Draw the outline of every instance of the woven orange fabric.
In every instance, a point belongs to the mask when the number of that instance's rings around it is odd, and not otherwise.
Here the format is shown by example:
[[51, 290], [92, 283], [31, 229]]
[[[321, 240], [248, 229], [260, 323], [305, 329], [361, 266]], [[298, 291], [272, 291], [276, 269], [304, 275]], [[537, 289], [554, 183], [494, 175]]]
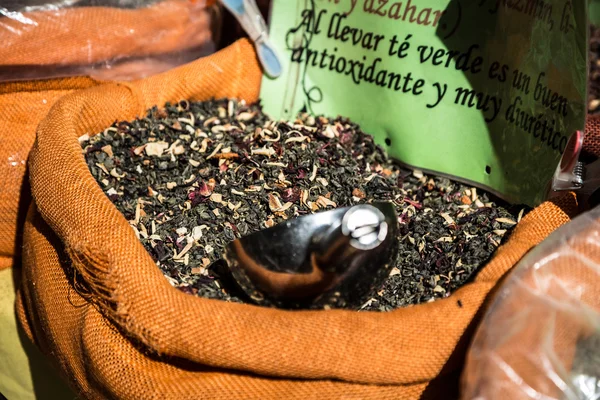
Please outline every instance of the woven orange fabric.
[[37, 345], [53, 359], [82, 397], [133, 399], [156, 397], [172, 399], [194, 398], [221, 399], [335, 399], [340, 398], [407, 399], [448, 394], [465, 351], [474, 319], [495, 284], [525, 253], [567, 220], [576, 207], [572, 194], [542, 205], [521, 220], [508, 242], [474, 280], [447, 299], [385, 313], [343, 311], [311, 311], [293, 312], [198, 298], [177, 291], [164, 278], [123, 217], [103, 193], [87, 169], [77, 138], [84, 134], [99, 132], [116, 120], [132, 120], [154, 105], [186, 98], [200, 100], [215, 97], [236, 97], [251, 102], [257, 100], [261, 75], [251, 44], [243, 40], [212, 56], [158, 76], [126, 84], [107, 84], [77, 91], [61, 99], [40, 125], [30, 160], [30, 179], [34, 201], [24, 229], [23, 278], [18, 304], [19, 318]]
[[29, 201], [29, 189], [25, 178], [27, 157], [35, 139], [35, 131], [39, 122], [47, 113], [53, 104], [61, 97], [74, 90], [92, 86], [98, 83], [90, 79], [78, 78], [41, 81], [26, 83], [13, 83], [0, 85], [0, 104], [3, 113], [2, 122], [0, 126], [0, 233], [0, 270], [12, 265], [14, 255], [19, 252], [17, 239], [18, 233], [23, 224]]
[[584, 152], [591, 155], [595, 157], [600, 157], [600, 116], [591, 116], [587, 119], [586, 123], [584, 139], [583, 148], [584, 146]]
[[[162, 71], [161, 57], [184, 50], [194, 49], [212, 42], [213, 22], [209, 6], [214, 4], [216, 0], [164, 0], [147, 7], [136, 9], [127, 9], [112, 7], [82, 7], [26, 12], [20, 18], [0, 17], [0, 41], [4, 44], [0, 50], [0, 79], [11, 79], [11, 74], [16, 76], [54, 73], [73, 75], [73, 71], [66, 68], [88, 72], [85, 68], [101, 63], [110, 63], [112, 68], [104, 68], [102, 64], [94, 67], [94, 76], [105, 79], [114, 78], [114, 68], [127, 69], [129, 74], [135, 74], [128, 62], [124, 65], [118, 64], [122, 60], [131, 60], [138, 65], [141, 58], [143, 68]], [[159, 57], [149, 61], [145, 57]], [[157, 63], [153, 68], [149, 67], [149, 63]]]

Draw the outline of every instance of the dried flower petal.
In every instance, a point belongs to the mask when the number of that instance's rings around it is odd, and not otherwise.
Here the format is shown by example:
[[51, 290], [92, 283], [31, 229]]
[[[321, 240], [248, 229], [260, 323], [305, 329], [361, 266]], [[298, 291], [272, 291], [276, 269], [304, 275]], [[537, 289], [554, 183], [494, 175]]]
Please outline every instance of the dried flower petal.
[[337, 206], [336, 203], [323, 196], [319, 196], [317, 200], [316, 199], [316, 204], [320, 207], [324, 208], [329, 207], [335, 207]]
[[338, 135], [337, 131], [334, 126], [330, 125], [327, 125], [327, 126], [323, 132], [322, 131], [322, 135], [330, 139], [332, 139]]
[[222, 201], [222, 195], [218, 193], [212, 193], [210, 197], [210, 200], [217, 203], [221, 203]]
[[102, 147], [101, 146], [101, 150], [107, 154], [110, 158], [113, 158], [114, 156], [113, 150], [111, 145], [107, 145]]
[[363, 199], [367, 196], [366, 195], [361, 189], [357, 188], [355, 188], [354, 190], [353, 188], [352, 194], [353, 196], [358, 198], [359, 199]]
[[237, 119], [240, 121], [244, 121], [244, 122], [252, 120], [255, 117], [256, 113], [250, 112], [243, 112], [239, 114], [238, 113]]
[[511, 225], [515, 225], [518, 223], [510, 219], [506, 218], [496, 218], [496, 221], [505, 224]]
[[279, 210], [282, 206], [282, 205], [278, 197], [270, 193], [269, 196], [269, 207], [271, 211], [275, 212]]
[[454, 220], [449, 214], [445, 213], [441, 213], [440, 216], [442, 216], [446, 222], [447, 224], [451, 225], [455, 224], [455, 222]]
[[275, 150], [273, 148], [269, 147], [269, 148], [264, 147], [262, 148], [256, 149], [252, 149], [251, 152], [254, 155], [262, 155], [271, 157], [272, 156], [276, 154]]
[[162, 142], [155, 142], [147, 143], [144, 148], [145, 151], [147, 156], [156, 156], [160, 157], [169, 147], [169, 144], [161, 141]]
[[199, 240], [202, 236], [202, 227], [200, 226], [195, 226], [192, 230], [192, 231], [191, 235], [194, 240]]

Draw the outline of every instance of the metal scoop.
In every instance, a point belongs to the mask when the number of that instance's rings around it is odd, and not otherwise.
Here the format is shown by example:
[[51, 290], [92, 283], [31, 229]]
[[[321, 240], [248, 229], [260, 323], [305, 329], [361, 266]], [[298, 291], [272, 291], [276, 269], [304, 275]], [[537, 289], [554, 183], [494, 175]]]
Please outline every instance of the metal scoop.
[[355, 307], [364, 303], [373, 290], [377, 288], [389, 274], [397, 251], [397, 218], [393, 204], [381, 202], [337, 209], [296, 218], [236, 240], [230, 243], [226, 250], [225, 258], [233, 278], [244, 292], [255, 302], [262, 305], [292, 308]]

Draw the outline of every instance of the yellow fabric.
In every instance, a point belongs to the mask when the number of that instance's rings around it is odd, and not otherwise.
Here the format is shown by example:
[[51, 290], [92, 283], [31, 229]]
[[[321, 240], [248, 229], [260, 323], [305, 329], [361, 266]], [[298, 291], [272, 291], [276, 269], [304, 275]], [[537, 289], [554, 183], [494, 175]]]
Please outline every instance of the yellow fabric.
[[15, 311], [15, 287], [14, 283], [17, 278], [18, 272], [11, 269], [0, 270], [0, 393], [10, 400], [32, 400], [73, 399], [74, 395], [63, 382], [58, 375], [50, 366], [47, 361], [22, 333], [18, 327]]

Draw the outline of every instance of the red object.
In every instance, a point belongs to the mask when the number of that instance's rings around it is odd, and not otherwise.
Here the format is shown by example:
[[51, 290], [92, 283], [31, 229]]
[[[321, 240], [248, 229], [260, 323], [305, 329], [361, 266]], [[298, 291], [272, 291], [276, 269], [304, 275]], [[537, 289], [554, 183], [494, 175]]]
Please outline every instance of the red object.
[[574, 167], [578, 160], [579, 155], [582, 145], [582, 141], [584, 135], [582, 131], [576, 131], [571, 137], [568, 142], [562, 157], [561, 160], [560, 168], [562, 172], [567, 172], [572, 171]]

